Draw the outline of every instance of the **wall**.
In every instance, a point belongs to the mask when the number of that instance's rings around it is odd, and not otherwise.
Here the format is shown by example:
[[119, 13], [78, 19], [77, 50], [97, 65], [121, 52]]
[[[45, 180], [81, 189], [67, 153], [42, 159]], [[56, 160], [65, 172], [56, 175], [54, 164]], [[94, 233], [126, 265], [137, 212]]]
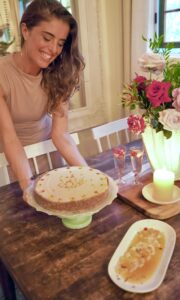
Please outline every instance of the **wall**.
[[107, 0], [78, 0], [80, 29], [80, 33], [82, 38], [82, 51], [85, 58], [86, 64], [84, 80], [86, 91], [86, 95], [87, 107], [70, 112], [70, 131], [77, 131], [98, 125], [121, 117], [120, 96], [123, 81], [122, 74], [122, 49], [121, 45], [122, 37], [122, 28], [121, 24], [122, 20], [121, 15], [121, 1], [117, 0], [113, 0], [113, 6], [111, 1]]
[[105, 117], [107, 121], [118, 119], [121, 115], [120, 98], [120, 93], [122, 88], [123, 80], [123, 67], [122, 60], [123, 56], [122, 43], [122, 34], [123, 36], [122, 27], [122, 1], [116, 0], [111, 1], [107, 0], [99, 0], [98, 3], [100, 30], [101, 56], [101, 61], [102, 67], [101, 71], [102, 79], [103, 92], [105, 108]]

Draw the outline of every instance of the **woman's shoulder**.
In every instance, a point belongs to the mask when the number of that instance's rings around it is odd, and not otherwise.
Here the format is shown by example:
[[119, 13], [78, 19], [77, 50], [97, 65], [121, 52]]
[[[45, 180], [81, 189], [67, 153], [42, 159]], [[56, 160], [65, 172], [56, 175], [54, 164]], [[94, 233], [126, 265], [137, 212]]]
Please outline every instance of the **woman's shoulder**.
[[3, 92], [3, 93], [6, 97], [9, 93], [10, 88], [11, 74], [14, 72], [10, 70], [14, 69], [12, 67], [12, 54], [8, 54], [8, 55], [0, 57], [0, 87]]
[[12, 73], [14, 68], [13, 65], [13, 54], [7, 54], [7, 55], [0, 57], [0, 72], [1, 74], [5, 74], [7, 75]]
[[11, 64], [12, 62], [12, 58], [13, 54], [8, 54], [4, 56], [0, 56], [0, 66], [4, 67], [8, 65], [6, 64]]
[[10, 81], [15, 80], [18, 78], [16, 77], [20, 78], [21, 76], [20, 72], [17, 67], [14, 60], [14, 53], [10, 53], [12, 54], [7, 54], [6, 56], [0, 57], [0, 79], [5, 78]]

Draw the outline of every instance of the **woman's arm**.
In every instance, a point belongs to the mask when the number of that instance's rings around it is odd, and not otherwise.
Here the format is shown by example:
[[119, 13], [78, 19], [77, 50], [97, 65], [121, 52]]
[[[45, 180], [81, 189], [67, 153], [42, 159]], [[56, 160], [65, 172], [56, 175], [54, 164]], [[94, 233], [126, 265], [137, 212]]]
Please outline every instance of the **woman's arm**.
[[85, 160], [81, 155], [74, 141], [68, 132], [68, 103], [65, 103], [61, 105], [61, 110], [53, 113], [52, 120], [52, 131], [51, 136], [52, 134], [52, 140], [54, 144], [60, 153], [65, 159], [69, 165], [74, 166], [86, 166], [87, 164]]
[[3, 150], [10, 165], [12, 169], [14, 174], [19, 182], [21, 189], [23, 190], [30, 184], [32, 175], [31, 169], [27, 158], [24, 149], [19, 140], [16, 134], [12, 120], [6, 103], [4, 98], [2, 90], [0, 90], [0, 113], [1, 111], [0, 120], [0, 137], [3, 148]]

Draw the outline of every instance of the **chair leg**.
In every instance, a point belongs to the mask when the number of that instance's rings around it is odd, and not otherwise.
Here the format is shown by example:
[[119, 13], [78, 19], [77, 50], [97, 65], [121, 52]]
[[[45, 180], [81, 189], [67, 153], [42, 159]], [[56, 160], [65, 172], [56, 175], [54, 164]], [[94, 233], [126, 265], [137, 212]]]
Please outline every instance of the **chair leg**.
[[5, 267], [1, 260], [0, 261], [0, 282], [2, 286], [2, 290], [4, 295], [5, 300], [16, 300], [15, 286], [13, 281], [11, 277]]

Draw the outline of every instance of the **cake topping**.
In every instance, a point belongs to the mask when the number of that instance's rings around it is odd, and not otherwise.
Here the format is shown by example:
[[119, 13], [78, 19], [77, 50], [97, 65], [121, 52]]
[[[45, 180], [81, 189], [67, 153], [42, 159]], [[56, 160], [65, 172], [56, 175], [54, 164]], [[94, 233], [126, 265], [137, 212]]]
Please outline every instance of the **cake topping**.
[[83, 166], [84, 167], [67, 167], [49, 171], [49, 172], [43, 175], [37, 180], [35, 188], [36, 200], [42, 207], [54, 210], [75, 211], [94, 209], [100, 203], [106, 200], [106, 198], [109, 192], [109, 184], [108, 177], [103, 173], [98, 170]]

